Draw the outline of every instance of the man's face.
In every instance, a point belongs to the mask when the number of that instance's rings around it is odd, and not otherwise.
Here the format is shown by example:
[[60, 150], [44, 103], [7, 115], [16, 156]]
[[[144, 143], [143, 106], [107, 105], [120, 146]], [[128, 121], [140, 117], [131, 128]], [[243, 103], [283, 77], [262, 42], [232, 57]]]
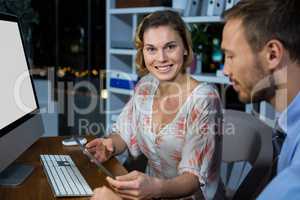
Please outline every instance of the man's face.
[[241, 20], [237, 19], [231, 19], [225, 24], [223, 32], [223, 38], [221, 46], [225, 54], [224, 74], [229, 77], [232, 83], [234, 89], [235, 89], [239, 96], [240, 101], [247, 103], [264, 99], [263, 92], [255, 92], [255, 86], [265, 77], [269, 74], [263, 65], [262, 59], [259, 52], [253, 52], [251, 48], [246, 39], [244, 29], [242, 26]]

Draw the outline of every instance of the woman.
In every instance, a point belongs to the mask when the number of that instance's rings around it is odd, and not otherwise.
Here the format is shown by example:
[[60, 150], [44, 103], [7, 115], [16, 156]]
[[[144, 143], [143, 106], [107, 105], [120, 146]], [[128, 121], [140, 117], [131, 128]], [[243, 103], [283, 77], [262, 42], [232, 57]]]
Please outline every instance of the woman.
[[198, 199], [197, 195], [202, 195], [207, 199], [214, 199], [219, 179], [218, 173], [220, 162], [221, 109], [221, 105], [217, 91], [211, 86], [205, 83], [200, 83], [184, 72], [190, 64], [193, 56], [190, 35], [178, 13], [171, 11], [157, 11], [144, 18], [138, 28], [135, 39], [135, 43], [137, 51], [136, 63], [141, 74], [144, 75], [135, 88], [134, 94], [123, 110], [114, 126], [114, 133], [105, 139], [95, 139], [86, 145], [87, 149], [96, 156], [98, 160], [102, 162], [107, 160], [111, 157], [128, 149], [135, 158], [143, 153], [148, 159], [146, 174], [134, 171], [126, 175], [117, 177], [115, 181], [110, 178], [106, 179], [118, 194], [144, 199], [170, 197], [174, 198], [189, 197], [186, 199]]

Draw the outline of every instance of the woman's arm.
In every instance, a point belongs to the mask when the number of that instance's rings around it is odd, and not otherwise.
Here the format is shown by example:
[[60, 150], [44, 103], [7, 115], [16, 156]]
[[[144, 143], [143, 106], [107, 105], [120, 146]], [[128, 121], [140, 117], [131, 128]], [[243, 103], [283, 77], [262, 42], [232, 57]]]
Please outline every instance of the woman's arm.
[[113, 148], [112, 156], [117, 155], [123, 152], [127, 149], [127, 145], [123, 139], [122, 139], [120, 135], [116, 133], [112, 133], [107, 139], [111, 139], [112, 140]]
[[131, 197], [141, 199], [157, 198], [164, 197], [179, 197], [188, 196], [194, 194], [199, 188], [199, 184], [198, 177], [192, 174], [187, 172], [172, 179], [167, 180], [159, 179], [155, 177], [151, 177], [143, 173], [137, 171], [133, 171], [128, 174], [121, 176], [116, 177], [116, 180], [107, 177], [107, 180], [116, 191], [122, 195], [130, 196]]
[[97, 138], [93, 140], [86, 145], [87, 150], [94, 155], [97, 160], [101, 162], [104, 162], [111, 158], [113, 156], [123, 152], [127, 147], [126, 143], [125, 142], [121, 137], [119, 134], [113, 134], [106, 138]]
[[183, 173], [183, 174], [176, 177], [172, 179], [161, 179], [160, 182], [160, 197], [170, 197], [168, 198], [175, 197], [182, 197], [191, 195], [198, 191], [200, 187], [200, 184], [197, 176], [187, 172]]
[[96, 188], [94, 191], [94, 193], [90, 200], [103, 200], [101, 199], [110, 200], [122, 200], [122, 198], [118, 195], [108, 188], [104, 186], [100, 188]]

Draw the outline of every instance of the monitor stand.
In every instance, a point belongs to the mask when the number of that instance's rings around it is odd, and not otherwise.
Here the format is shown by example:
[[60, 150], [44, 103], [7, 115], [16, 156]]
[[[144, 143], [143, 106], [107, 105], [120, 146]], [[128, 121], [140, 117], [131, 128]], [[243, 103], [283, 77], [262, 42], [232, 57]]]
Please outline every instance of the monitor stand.
[[6, 169], [0, 173], [0, 186], [9, 186], [11, 187], [20, 185], [32, 172], [34, 168], [34, 167], [30, 165], [20, 164], [13, 164], [9, 166]]

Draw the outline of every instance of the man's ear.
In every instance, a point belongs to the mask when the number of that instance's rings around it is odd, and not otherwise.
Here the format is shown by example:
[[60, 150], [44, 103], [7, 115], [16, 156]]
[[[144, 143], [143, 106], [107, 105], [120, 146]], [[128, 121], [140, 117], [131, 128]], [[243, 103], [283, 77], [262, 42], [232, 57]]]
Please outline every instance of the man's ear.
[[273, 39], [273, 40], [268, 41], [266, 45], [264, 47], [264, 54], [265, 60], [267, 63], [268, 69], [272, 71], [273, 71], [277, 68], [280, 67], [280, 63], [282, 62], [284, 55], [284, 48], [282, 43], [278, 40]]

